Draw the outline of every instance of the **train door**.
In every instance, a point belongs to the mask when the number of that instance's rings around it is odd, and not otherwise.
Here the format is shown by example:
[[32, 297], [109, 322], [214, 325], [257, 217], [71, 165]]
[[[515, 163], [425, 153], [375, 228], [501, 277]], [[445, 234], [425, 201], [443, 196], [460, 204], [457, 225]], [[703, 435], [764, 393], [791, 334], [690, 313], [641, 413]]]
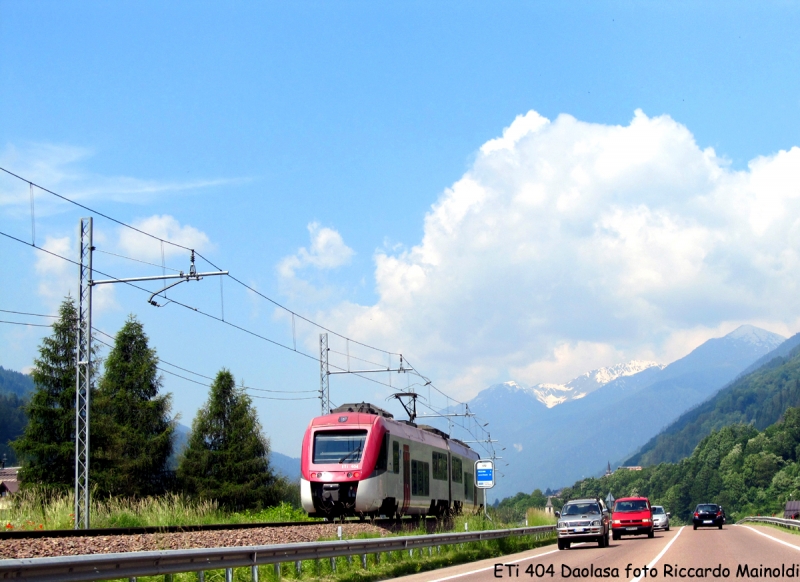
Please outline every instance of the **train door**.
[[448, 509], [453, 507], [452, 483], [451, 472], [452, 472], [451, 465], [452, 461], [451, 458], [451, 454], [449, 450], [447, 455], [448, 461], [447, 471], [448, 493]]
[[411, 491], [410, 476], [410, 454], [408, 445], [403, 445], [403, 501], [401, 514], [405, 514], [407, 512], [410, 502]]

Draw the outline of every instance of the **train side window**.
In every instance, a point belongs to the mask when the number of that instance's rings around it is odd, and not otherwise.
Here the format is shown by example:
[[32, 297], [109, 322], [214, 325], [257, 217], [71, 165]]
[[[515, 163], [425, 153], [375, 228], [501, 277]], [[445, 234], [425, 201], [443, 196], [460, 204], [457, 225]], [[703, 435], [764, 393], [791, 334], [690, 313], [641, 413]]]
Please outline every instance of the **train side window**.
[[400, 470], [400, 451], [399, 442], [395, 440], [392, 444], [393, 446], [393, 473], [399, 474]]
[[473, 474], [468, 472], [464, 472], [464, 481], [465, 499], [469, 501], [474, 501], [474, 480]]
[[432, 453], [433, 467], [433, 479], [446, 481], [448, 472], [447, 458], [446, 454], [435, 452]]
[[428, 496], [430, 493], [429, 485], [430, 471], [429, 463], [413, 460], [411, 462], [411, 490], [412, 495], [421, 496]]
[[452, 457], [451, 476], [452, 481], [458, 483], [462, 483], [463, 476], [462, 471], [462, 460], [454, 456]]
[[390, 438], [390, 435], [387, 431], [384, 435], [378, 457], [376, 463], [376, 470], [386, 470], [388, 465], [388, 446]]

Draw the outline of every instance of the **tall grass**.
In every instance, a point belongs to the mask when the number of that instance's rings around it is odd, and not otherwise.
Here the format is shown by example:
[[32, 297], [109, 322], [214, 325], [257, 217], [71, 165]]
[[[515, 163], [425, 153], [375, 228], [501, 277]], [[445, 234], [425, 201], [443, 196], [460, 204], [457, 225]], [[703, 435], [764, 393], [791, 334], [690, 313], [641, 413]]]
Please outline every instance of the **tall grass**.
[[529, 526], [534, 526], [553, 525], [557, 523], [557, 520], [554, 514], [548, 514], [545, 510], [538, 508], [528, 508], [526, 515], [527, 522]]
[[[309, 519], [304, 512], [286, 503], [257, 512], [229, 512], [221, 510], [215, 502], [195, 500], [176, 494], [168, 494], [163, 496], [138, 499], [117, 498], [93, 499], [90, 508], [90, 523], [95, 528], [214, 524], [283, 521], [304, 521]], [[10, 509], [0, 512], [0, 529], [71, 529], [74, 525], [74, 496], [70, 493], [34, 487], [23, 489], [15, 495]]]

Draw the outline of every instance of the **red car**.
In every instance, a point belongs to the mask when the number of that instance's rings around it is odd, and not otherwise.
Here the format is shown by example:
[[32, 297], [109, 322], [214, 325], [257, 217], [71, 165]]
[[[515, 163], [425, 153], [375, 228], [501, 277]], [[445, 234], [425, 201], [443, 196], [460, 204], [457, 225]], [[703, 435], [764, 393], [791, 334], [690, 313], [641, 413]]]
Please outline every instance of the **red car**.
[[644, 497], [628, 497], [616, 500], [613, 510], [612, 517], [612, 538], [617, 541], [624, 535], [638, 535], [647, 534], [650, 539], [654, 537], [652, 509], [648, 498]]

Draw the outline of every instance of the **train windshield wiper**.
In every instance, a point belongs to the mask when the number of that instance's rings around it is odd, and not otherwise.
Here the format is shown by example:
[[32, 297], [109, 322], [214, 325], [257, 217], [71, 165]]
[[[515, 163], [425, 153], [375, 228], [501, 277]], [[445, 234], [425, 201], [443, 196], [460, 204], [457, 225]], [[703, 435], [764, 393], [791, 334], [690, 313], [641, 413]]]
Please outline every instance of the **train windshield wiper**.
[[348, 453], [338, 461], [338, 463], [342, 463], [344, 462], [350, 457], [356, 453], [360, 453], [362, 449], [360, 447], [358, 448], [353, 450]]

